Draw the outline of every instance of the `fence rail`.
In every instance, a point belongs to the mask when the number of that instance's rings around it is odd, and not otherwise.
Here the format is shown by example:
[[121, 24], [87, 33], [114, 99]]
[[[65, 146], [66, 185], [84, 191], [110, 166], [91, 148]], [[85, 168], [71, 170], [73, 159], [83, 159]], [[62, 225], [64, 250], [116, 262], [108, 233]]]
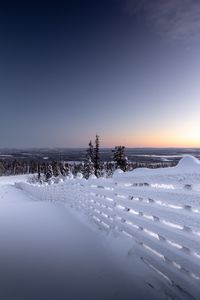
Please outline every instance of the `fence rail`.
[[200, 299], [200, 196], [198, 192], [187, 190], [181, 187], [172, 190], [163, 188], [153, 188], [150, 184], [146, 183], [140, 185], [124, 181], [118, 182], [114, 179], [93, 179], [89, 180], [79, 179], [74, 180], [69, 180], [63, 183], [44, 186], [33, 185], [26, 183], [16, 183], [17, 187], [29, 193], [37, 199], [44, 201], [60, 201], [82, 211], [95, 223], [103, 230], [124, 234], [135, 242], [139, 246], [135, 252], [147, 265], [161, 276], [172, 286], [182, 292], [184, 296], [182, 299]]

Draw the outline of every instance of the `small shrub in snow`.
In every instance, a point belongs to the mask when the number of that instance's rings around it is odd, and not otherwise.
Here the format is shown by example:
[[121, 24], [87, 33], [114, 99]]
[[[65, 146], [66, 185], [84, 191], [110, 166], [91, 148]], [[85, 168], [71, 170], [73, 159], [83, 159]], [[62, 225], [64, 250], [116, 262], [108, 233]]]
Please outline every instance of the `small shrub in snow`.
[[64, 181], [71, 180], [74, 178], [73, 174], [71, 174], [69, 175], [65, 177], [64, 176]]
[[54, 179], [54, 183], [62, 183], [63, 181], [64, 180], [60, 177], [55, 177]]
[[31, 184], [39, 183], [38, 182], [38, 176], [36, 175], [32, 175], [34, 176], [28, 177], [27, 182]]
[[76, 176], [76, 178], [81, 179], [83, 178], [83, 174], [79, 172], [78, 172]]
[[43, 184], [45, 181], [44, 175], [40, 175], [40, 177], [37, 176], [39, 175], [34, 175], [30, 177], [28, 177], [27, 182], [31, 184]]

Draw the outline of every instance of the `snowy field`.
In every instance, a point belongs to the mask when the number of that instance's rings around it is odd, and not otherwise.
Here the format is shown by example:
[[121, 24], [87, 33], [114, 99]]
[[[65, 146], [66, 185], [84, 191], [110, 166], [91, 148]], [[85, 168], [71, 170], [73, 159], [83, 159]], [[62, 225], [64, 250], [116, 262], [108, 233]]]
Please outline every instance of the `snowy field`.
[[184, 157], [176, 167], [155, 170], [139, 169], [126, 173], [116, 172], [112, 179], [71, 179], [62, 183], [45, 186], [26, 184], [26, 176], [4, 177], [0, 178], [0, 266], [0, 299], [16, 300], [31, 299], [152, 299], [200, 299], [200, 183], [200, 162], [192, 157]]
[[134, 266], [139, 272], [132, 277], [125, 271], [130, 262], [126, 256], [126, 249], [121, 248], [120, 252], [113, 252], [109, 246], [110, 240], [88, 227], [86, 223], [64, 207], [58, 203], [53, 203], [36, 200], [14, 186], [14, 182], [26, 180], [25, 176], [14, 176], [12, 177], [0, 178], [0, 287], [0, 299], [4, 300], [61, 299], [134, 299], [146, 299], [149, 294], [154, 299], [160, 299], [155, 291], [142, 278], [144, 268], [139, 261]]

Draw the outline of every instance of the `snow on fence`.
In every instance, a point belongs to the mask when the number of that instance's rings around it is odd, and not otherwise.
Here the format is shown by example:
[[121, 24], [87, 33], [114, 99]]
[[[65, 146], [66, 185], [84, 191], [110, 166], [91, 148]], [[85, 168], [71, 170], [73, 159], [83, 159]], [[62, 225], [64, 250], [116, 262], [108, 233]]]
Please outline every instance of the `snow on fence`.
[[[162, 185], [160, 180], [162, 171], [154, 171], [152, 177], [143, 177], [135, 172], [125, 173], [116, 175], [111, 179], [92, 179], [88, 180], [80, 179], [68, 180], [63, 183], [44, 186], [38, 186], [25, 183], [16, 183], [17, 187], [22, 189], [29, 193], [38, 199], [48, 201], [61, 201], [71, 206], [84, 212], [88, 216], [90, 220], [97, 224], [100, 228], [109, 232], [125, 234], [128, 238], [133, 239], [135, 245], [137, 244], [134, 254], [139, 256], [139, 258], [177, 290], [182, 293], [184, 299], [200, 299], [200, 191], [192, 189], [192, 182], [198, 183], [196, 179], [200, 173], [194, 172], [184, 173], [184, 182], [179, 180], [179, 176], [170, 168], [172, 172], [168, 171], [171, 183], [170, 188], [166, 183]], [[155, 177], [160, 182], [156, 185]], [[145, 170], [141, 170], [140, 173], [145, 172]]]

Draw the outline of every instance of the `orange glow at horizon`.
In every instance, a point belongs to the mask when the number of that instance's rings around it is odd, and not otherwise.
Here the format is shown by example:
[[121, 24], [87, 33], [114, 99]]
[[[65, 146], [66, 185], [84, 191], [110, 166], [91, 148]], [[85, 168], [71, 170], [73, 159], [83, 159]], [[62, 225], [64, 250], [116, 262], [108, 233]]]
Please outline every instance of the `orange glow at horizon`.
[[110, 147], [112, 147], [115, 145], [124, 145], [127, 147], [155, 147], [162, 148], [166, 147], [195, 148], [199, 148], [200, 146], [200, 132], [185, 132], [184, 134], [179, 132], [174, 132], [173, 134], [168, 132], [163, 132], [162, 134], [158, 133], [152, 134], [143, 135], [145, 134], [137, 135], [137, 136], [133, 134], [134, 135], [112, 136], [110, 139], [108, 136], [103, 140], [104, 144]]

